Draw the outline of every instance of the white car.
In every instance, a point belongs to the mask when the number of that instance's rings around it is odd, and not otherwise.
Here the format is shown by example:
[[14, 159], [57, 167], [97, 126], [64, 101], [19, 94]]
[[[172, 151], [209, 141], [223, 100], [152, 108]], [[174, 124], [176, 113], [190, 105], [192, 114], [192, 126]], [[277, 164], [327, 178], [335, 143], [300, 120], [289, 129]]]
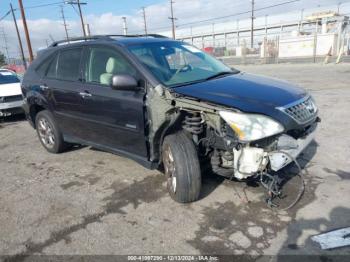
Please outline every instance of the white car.
[[16, 74], [16, 73], [6, 69], [0, 69], [0, 117], [4, 117], [16, 114], [23, 114], [22, 104], [23, 106], [23, 100], [21, 88], [20, 84], [20, 80]]

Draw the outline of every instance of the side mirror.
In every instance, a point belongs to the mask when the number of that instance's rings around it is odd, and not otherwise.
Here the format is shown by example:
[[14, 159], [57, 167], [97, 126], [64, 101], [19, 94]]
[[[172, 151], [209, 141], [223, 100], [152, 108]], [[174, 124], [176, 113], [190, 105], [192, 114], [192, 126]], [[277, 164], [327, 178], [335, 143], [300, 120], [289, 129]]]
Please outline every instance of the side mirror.
[[119, 75], [114, 75], [112, 79], [112, 89], [119, 90], [135, 90], [133, 91], [139, 90], [138, 84], [135, 78], [130, 75], [126, 74], [117, 74]]

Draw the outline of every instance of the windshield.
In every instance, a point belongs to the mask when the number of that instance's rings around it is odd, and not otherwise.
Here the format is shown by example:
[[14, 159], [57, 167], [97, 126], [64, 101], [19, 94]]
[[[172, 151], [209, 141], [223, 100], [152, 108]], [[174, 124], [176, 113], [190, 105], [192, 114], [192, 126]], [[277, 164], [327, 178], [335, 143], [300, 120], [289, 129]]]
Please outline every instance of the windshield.
[[20, 81], [18, 77], [14, 74], [10, 72], [6, 71], [0, 71], [0, 85], [3, 84], [15, 83], [19, 83]]
[[196, 82], [205, 81], [216, 76], [221, 76], [227, 74], [237, 73], [239, 71], [233, 70], [211, 56], [192, 46], [181, 42], [172, 42], [147, 43], [141, 45], [129, 46], [129, 50], [151, 71], [154, 76], [166, 86], [173, 87]]

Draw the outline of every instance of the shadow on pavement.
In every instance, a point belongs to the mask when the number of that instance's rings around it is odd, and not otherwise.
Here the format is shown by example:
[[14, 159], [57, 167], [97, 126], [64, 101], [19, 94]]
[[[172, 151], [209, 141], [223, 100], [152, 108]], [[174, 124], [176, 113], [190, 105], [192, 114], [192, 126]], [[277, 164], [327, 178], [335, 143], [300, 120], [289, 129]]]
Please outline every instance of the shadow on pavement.
[[[329, 220], [327, 217], [328, 214], [319, 213], [320, 218], [314, 219], [299, 219], [293, 223], [290, 224], [287, 229], [287, 239], [283, 244], [278, 254], [282, 255], [277, 260], [278, 262], [301, 261], [318, 261], [322, 262], [327, 261], [349, 261], [350, 253], [350, 246], [326, 250], [322, 250], [318, 243], [311, 240], [311, 236], [336, 230], [350, 225], [350, 209], [343, 207], [335, 207], [329, 214]], [[298, 240], [302, 235], [303, 231], [304, 233], [311, 232], [316, 232], [311, 234], [302, 245], [298, 244]]]
[[10, 116], [3, 118], [5, 117], [0, 118], [0, 128], [17, 123], [17, 122], [26, 121], [25, 115], [23, 114], [19, 114]]

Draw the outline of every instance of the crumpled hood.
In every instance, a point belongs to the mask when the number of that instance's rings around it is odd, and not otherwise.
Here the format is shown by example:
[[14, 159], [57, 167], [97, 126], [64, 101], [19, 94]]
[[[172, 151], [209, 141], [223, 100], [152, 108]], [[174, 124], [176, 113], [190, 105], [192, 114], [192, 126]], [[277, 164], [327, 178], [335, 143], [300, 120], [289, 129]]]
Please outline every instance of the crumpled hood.
[[306, 91], [301, 88], [286, 82], [270, 78], [244, 73], [241, 73], [224, 77], [208, 81], [176, 88], [173, 90], [177, 93], [197, 98], [211, 102], [239, 109], [248, 112], [260, 112], [262, 107], [268, 107], [273, 108], [283, 106], [302, 98], [306, 95]]
[[10, 96], [21, 95], [22, 95], [21, 87], [20, 83], [12, 83], [8, 84], [0, 84], [0, 97]]

